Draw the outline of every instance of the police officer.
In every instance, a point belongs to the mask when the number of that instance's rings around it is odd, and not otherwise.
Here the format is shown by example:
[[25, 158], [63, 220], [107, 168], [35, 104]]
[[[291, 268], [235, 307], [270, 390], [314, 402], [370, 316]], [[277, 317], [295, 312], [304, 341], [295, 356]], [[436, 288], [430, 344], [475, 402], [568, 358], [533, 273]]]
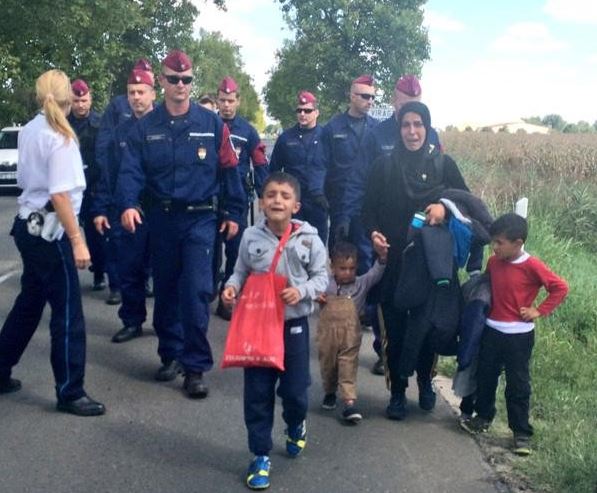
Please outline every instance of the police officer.
[[[116, 138], [115, 131], [119, 125], [133, 117], [133, 110], [129, 103], [127, 94], [122, 94], [114, 97], [105, 109], [100, 121], [100, 127], [97, 133], [96, 140], [96, 160], [99, 165], [100, 169], [106, 169], [111, 166], [110, 161], [112, 158], [113, 145]], [[108, 238], [105, 244], [106, 248], [107, 268], [110, 270], [116, 261], [115, 251]], [[133, 70], [140, 70], [150, 73], [153, 79], [153, 72], [150, 62], [144, 58], [139, 58], [132, 67]], [[151, 269], [149, 263], [149, 258], [145, 265], [145, 289], [147, 297], [153, 295], [150, 282]], [[117, 272], [118, 268], [113, 268]]]
[[356, 245], [359, 253], [358, 266], [359, 276], [367, 271], [373, 260], [373, 252], [370, 240], [365, 233], [360, 220], [360, 212], [366, 184], [366, 168], [368, 164], [365, 145], [368, 135], [378, 122], [368, 114], [375, 100], [375, 90], [373, 77], [369, 75], [362, 75], [352, 81], [350, 89], [350, 103], [347, 111], [332, 118], [323, 129], [321, 140], [322, 144], [318, 159], [323, 159], [323, 165], [327, 170], [325, 185], [325, 194], [330, 206], [330, 229], [329, 248], [331, 252], [336, 241], [348, 240]]
[[[192, 62], [184, 52], [175, 49], [162, 61], [159, 81], [164, 93], [164, 103], [136, 123], [128, 134], [116, 188], [116, 197], [123, 227], [132, 233], [144, 220], [149, 224], [155, 297], [154, 326], [159, 339], [158, 353], [163, 364], [154, 377], [160, 381], [173, 380], [180, 371], [185, 371], [184, 392], [191, 398], [207, 397], [208, 389], [202, 374], [212, 368], [213, 360], [207, 336], [209, 316], [209, 301], [213, 294], [212, 265], [216, 231], [224, 232], [229, 240], [238, 232], [238, 225], [246, 208], [246, 200], [237, 166], [238, 160], [230, 141], [229, 129], [216, 114], [190, 101], [191, 84], [193, 79]], [[147, 199], [146, 214], [143, 218], [138, 208], [140, 194], [144, 189]], [[222, 219], [218, 226], [218, 211]]]
[[324, 193], [325, 168], [322, 164], [322, 160], [316, 160], [315, 157], [321, 144], [321, 138], [322, 128], [317, 122], [319, 114], [316, 97], [309, 91], [300, 91], [297, 96], [296, 109], [297, 124], [283, 132], [277, 140], [270, 158], [270, 172], [284, 171], [293, 175], [299, 180], [301, 187], [301, 207], [296, 217], [309, 223], [316, 228], [323, 243], [327, 243], [328, 229], [328, 203]]
[[128, 101], [133, 113], [132, 117], [123, 121], [114, 131], [115, 136], [107, 166], [101, 168], [102, 176], [93, 205], [94, 223], [100, 234], [108, 236], [112, 245], [106, 254], [113, 255], [117, 266], [121, 289], [122, 301], [118, 314], [124, 325], [112, 338], [112, 342], [121, 343], [142, 335], [142, 325], [146, 319], [146, 295], [145, 286], [146, 274], [145, 269], [149, 256], [149, 234], [147, 225], [143, 222], [137, 226], [133, 234], [122, 228], [113, 195], [115, 189], [122, 156], [122, 150], [126, 145], [126, 138], [133, 125], [141, 118], [151, 111], [155, 100], [154, 79], [153, 73], [149, 71], [134, 69], [127, 80], [127, 93]]
[[[396, 82], [394, 90], [393, 101], [395, 112], [387, 119], [381, 122], [370, 134], [369, 141], [367, 144], [369, 156], [371, 163], [382, 154], [391, 154], [396, 142], [400, 135], [400, 130], [397, 123], [396, 116], [403, 105], [409, 101], [421, 101], [422, 90], [419, 80], [415, 75], [407, 74], [399, 78]], [[429, 143], [435, 146], [441, 146], [437, 132], [432, 128], [429, 137]]]
[[[221, 285], [222, 289], [228, 278], [232, 275], [238, 254], [241, 236], [247, 226], [247, 213], [255, 198], [255, 193], [260, 195], [262, 186], [268, 174], [267, 161], [265, 153], [265, 146], [261, 141], [256, 129], [243, 118], [237, 114], [241, 99], [238, 85], [232, 77], [226, 76], [218, 86], [217, 99], [219, 114], [230, 131], [230, 137], [239, 161], [238, 168], [244, 185], [246, 206], [239, 224], [239, 233], [231, 239], [225, 241], [225, 249], [226, 261], [224, 275]], [[226, 320], [230, 320], [231, 312], [219, 301], [216, 314]]]
[[[93, 290], [97, 291], [105, 289], [104, 275], [106, 271], [106, 265], [104, 247], [104, 240], [95, 229], [90, 211], [90, 207], [95, 194], [100, 175], [99, 167], [95, 158], [96, 137], [100, 122], [101, 116], [92, 109], [92, 96], [88, 85], [83, 79], [78, 79], [72, 82], [73, 97], [71, 111], [68, 117], [68, 121], [78, 137], [80, 150], [83, 161], [87, 186], [83, 198], [80, 215], [91, 256], [92, 269], [94, 275]], [[111, 293], [110, 299], [118, 303], [117, 294], [118, 287], [115, 273], [111, 272], [109, 276], [110, 290], [116, 294], [114, 300]]]
[[18, 199], [19, 210], [11, 232], [22, 258], [21, 291], [0, 332], [0, 394], [18, 391], [22, 387], [19, 380], [11, 378], [12, 368], [18, 363], [41, 319], [46, 302], [50, 304], [51, 362], [54, 375], [58, 410], [82, 416], [94, 416], [104, 414], [105, 406], [87, 396], [83, 388], [86, 350], [85, 327], [77, 269], [84, 269], [90, 265], [89, 251], [81, 234], [77, 220], [85, 187], [83, 164], [74, 133], [66, 118], [72, 98], [70, 81], [64, 72], [50, 69], [36, 80], [36, 98], [42, 109], [21, 131], [18, 144], [19, 160], [17, 182], [22, 191]]

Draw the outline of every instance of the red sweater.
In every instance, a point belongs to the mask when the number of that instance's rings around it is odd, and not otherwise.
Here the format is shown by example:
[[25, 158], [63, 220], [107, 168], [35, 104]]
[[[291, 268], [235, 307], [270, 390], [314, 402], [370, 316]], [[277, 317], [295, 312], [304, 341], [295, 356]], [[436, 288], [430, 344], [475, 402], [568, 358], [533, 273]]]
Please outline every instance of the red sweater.
[[528, 330], [532, 329], [533, 325], [523, 321], [520, 316], [520, 307], [532, 307], [541, 287], [545, 288], [548, 293], [547, 297], [537, 308], [542, 317], [550, 314], [564, 299], [568, 292], [568, 285], [565, 281], [554, 273], [542, 262], [537, 258], [525, 253], [514, 261], [504, 261], [494, 255], [488, 259], [487, 269], [491, 280], [491, 291], [492, 297], [491, 308], [488, 318], [492, 321], [518, 324], [530, 326]]

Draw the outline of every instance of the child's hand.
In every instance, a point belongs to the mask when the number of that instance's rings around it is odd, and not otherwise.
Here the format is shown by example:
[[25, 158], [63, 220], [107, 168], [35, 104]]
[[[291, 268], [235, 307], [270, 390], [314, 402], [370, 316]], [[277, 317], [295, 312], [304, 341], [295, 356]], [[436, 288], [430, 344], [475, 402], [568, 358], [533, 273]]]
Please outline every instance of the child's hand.
[[318, 303], [322, 304], [322, 305], [327, 303], [327, 297], [325, 293], [323, 293], [319, 295], [316, 300]]
[[521, 308], [520, 309], [520, 314], [522, 318], [525, 322], [529, 322], [536, 319], [536, 318], [540, 317], [540, 312], [534, 307], [523, 307]]
[[446, 215], [446, 211], [443, 205], [438, 203], [434, 203], [429, 205], [425, 210], [426, 216], [426, 220], [430, 226], [442, 224], [444, 220]]
[[281, 297], [284, 302], [289, 305], [295, 305], [301, 300], [301, 296], [300, 292], [297, 288], [293, 287], [289, 287], [284, 289], [281, 293]]
[[236, 299], [236, 289], [232, 286], [228, 286], [222, 291], [221, 298], [223, 304], [229, 308], [233, 306]]

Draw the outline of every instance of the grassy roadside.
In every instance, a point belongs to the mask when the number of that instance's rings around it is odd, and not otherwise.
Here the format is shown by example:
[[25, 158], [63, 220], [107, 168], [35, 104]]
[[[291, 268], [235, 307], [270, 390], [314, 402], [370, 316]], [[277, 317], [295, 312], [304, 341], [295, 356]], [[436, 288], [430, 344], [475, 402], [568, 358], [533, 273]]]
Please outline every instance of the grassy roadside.
[[[530, 235], [525, 249], [543, 260], [553, 270], [570, 282], [570, 292], [566, 301], [552, 316], [538, 322], [532, 363], [533, 393], [531, 404], [531, 419], [535, 429], [534, 454], [525, 459], [503, 456], [519, 477], [535, 491], [593, 493], [597, 492], [597, 419], [595, 386], [597, 378], [597, 265], [594, 258], [597, 247], [597, 186], [594, 173], [580, 175], [559, 168], [557, 174], [547, 173], [537, 163], [520, 166], [520, 161], [530, 160], [528, 154], [518, 158], [517, 166], [512, 166], [512, 159], [505, 150], [501, 161], [468, 155], [463, 147], [451, 151], [451, 141], [447, 139], [449, 152], [455, 158], [473, 191], [484, 198], [496, 214], [512, 210], [514, 200], [522, 195], [530, 198]], [[507, 427], [503, 391], [500, 385], [498, 400], [498, 417], [487, 440], [495, 445], [509, 445], [510, 432]], [[450, 372], [450, 363], [443, 365], [443, 369]]]

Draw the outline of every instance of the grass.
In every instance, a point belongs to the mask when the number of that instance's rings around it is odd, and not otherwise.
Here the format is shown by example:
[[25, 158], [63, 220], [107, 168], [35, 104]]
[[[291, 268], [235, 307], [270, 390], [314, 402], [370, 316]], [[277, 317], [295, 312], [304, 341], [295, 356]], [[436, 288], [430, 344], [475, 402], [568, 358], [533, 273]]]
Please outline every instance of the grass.
[[[529, 136], [498, 136], [469, 134], [467, 138], [473, 151], [485, 148], [485, 154], [469, 152], [460, 140], [463, 135], [443, 138], [449, 153], [455, 158], [473, 191], [484, 198], [495, 213], [511, 211], [516, 198], [529, 196], [529, 220], [530, 232], [526, 249], [543, 260], [554, 271], [566, 279], [571, 287], [568, 298], [549, 318], [538, 320], [532, 364], [532, 378], [531, 421], [535, 427], [534, 454], [525, 460], [513, 460], [514, 471], [527, 479], [534, 490], [548, 492], [597, 493], [597, 406], [595, 389], [597, 382], [597, 263], [593, 260], [597, 249], [597, 187], [594, 156], [597, 149], [597, 139], [581, 141], [589, 155], [579, 155], [578, 140], [567, 142], [559, 137], [548, 144], [545, 138], [535, 141]], [[498, 441], [510, 433], [507, 427], [503, 390], [501, 385], [498, 394], [498, 415], [492, 433]], [[443, 362], [439, 370], [453, 372], [453, 362]], [[557, 158], [557, 166], [545, 159], [547, 155]]]

